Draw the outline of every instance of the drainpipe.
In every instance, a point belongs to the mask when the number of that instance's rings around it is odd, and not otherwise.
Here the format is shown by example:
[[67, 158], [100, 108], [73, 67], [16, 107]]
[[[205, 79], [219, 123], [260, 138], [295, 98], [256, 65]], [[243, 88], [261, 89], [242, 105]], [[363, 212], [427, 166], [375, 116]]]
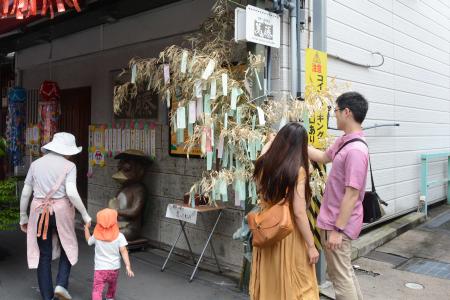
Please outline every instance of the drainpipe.
[[298, 50], [298, 45], [297, 40], [298, 36], [297, 17], [297, 8], [298, 0], [292, 0], [287, 2], [285, 6], [289, 9], [290, 17], [290, 35], [291, 41], [290, 39], [291, 57], [291, 93], [293, 97], [297, 97], [298, 89], [299, 89], [298, 82], [298, 76], [299, 78], [298, 69], [298, 65], [297, 63], [299, 55]]
[[314, 31], [313, 38], [313, 47], [314, 49], [326, 52], [327, 50], [327, 9], [326, 0], [313, 0], [313, 33]]
[[[326, 52], [327, 50], [327, 25], [326, 0], [313, 0], [313, 47], [314, 49]], [[326, 283], [326, 263], [323, 250], [320, 253], [319, 261], [316, 265], [316, 274], [319, 285]]]
[[289, 10], [290, 16], [290, 33], [291, 39], [290, 43], [291, 53], [291, 93], [293, 97], [300, 98], [301, 96], [301, 38], [300, 29], [304, 27], [300, 23], [304, 24], [304, 19], [300, 20], [299, 18], [304, 8], [304, 0], [293, 0], [289, 1], [283, 0], [283, 5]]

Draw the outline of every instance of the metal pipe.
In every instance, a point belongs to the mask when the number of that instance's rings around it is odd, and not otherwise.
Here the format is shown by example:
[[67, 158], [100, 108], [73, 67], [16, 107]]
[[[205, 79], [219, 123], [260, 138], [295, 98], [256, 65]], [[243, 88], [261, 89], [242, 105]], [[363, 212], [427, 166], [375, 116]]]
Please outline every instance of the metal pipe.
[[300, 10], [304, 8], [304, 1], [297, 0], [296, 5], [296, 31], [297, 53], [297, 94], [295, 95], [299, 100], [301, 97], [302, 90], [301, 79], [301, 44], [300, 23]]
[[314, 49], [326, 52], [327, 50], [327, 9], [326, 0], [313, 0], [313, 6], [314, 7], [313, 12], [313, 46]]
[[267, 77], [266, 75], [267, 81], [267, 89], [265, 92], [265, 94], [271, 94], [272, 88], [271, 78], [272, 72], [272, 66], [271, 51], [271, 47], [267, 47], [267, 68]]
[[[371, 126], [361, 128], [364, 130], [367, 130], [382, 127], [397, 127], [401, 125], [398, 123], [391, 123], [389, 124], [375, 124]], [[329, 127], [326, 129], [335, 130], [340, 130], [337, 128]]]
[[290, 20], [291, 42], [290, 40], [291, 56], [291, 92], [293, 97], [297, 97], [298, 87], [298, 65], [297, 63], [298, 59], [297, 36], [298, 32], [297, 23], [297, 8], [298, 0], [293, 0], [289, 2]]

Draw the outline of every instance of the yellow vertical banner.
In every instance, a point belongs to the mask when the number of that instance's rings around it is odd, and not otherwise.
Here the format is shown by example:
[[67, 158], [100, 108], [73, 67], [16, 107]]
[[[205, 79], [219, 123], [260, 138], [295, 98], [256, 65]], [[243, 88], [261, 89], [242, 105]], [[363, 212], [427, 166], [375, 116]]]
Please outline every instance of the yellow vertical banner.
[[[306, 48], [306, 55], [305, 71], [306, 79], [306, 99], [314, 99], [314, 101], [322, 101], [320, 97], [316, 97], [315, 94], [319, 96], [321, 91], [325, 90], [327, 86], [327, 53], [310, 48]], [[308, 116], [308, 120], [304, 120], [305, 125], [308, 130], [309, 143], [316, 148], [323, 149], [326, 147], [326, 140], [328, 124], [328, 105], [324, 100], [321, 106], [317, 105], [321, 109], [316, 109], [313, 113]], [[311, 204], [307, 212], [307, 214], [313, 233], [315, 245], [318, 249], [322, 248], [319, 229], [317, 226], [317, 219], [320, 209], [323, 192], [322, 190], [320, 195], [315, 195], [312, 199]], [[326, 176], [326, 172], [325, 165], [316, 163], [313, 163], [313, 168], [318, 171], [320, 177], [325, 178]]]
[[[306, 85], [312, 87], [314, 92], [319, 92], [327, 88], [327, 53], [313, 49], [307, 47], [306, 52], [306, 61], [305, 65], [306, 69]], [[309, 143], [316, 148], [322, 149], [325, 148], [325, 140], [327, 135], [328, 121], [328, 108], [326, 103], [324, 102], [321, 109], [316, 111], [310, 116], [308, 121]]]

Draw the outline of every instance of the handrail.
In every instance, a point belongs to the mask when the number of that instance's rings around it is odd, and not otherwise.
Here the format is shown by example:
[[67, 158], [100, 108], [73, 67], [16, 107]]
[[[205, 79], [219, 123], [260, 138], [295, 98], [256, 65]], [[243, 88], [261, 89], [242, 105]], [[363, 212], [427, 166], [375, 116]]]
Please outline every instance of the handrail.
[[[448, 191], [447, 194], [447, 203], [450, 204], [450, 152], [437, 152], [435, 153], [425, 153], [421, 154], [421, 172], [420, 193], [420, 197], [424, 197], [425, 215], [427, 215], [428, 205], [428, 191], [431, 186], [440, 183], [446, 182]], [[437, 180], [433, 180], [429, 181], [428, 178], [429, 172], [429, 168], [428, 164], [431, 160], [441, 158], [445, 158], [446, 156], [448, 159], [448, 168], [447, 172], [448, 172], [447, 178]]]

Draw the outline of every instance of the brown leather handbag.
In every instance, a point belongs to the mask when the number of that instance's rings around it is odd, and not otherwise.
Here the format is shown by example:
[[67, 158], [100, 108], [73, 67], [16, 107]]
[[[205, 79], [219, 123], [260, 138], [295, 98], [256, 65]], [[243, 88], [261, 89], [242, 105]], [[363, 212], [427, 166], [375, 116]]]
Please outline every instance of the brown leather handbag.
[[288, 200], [284, 200], [260, 212], [249, 213], [247, 217], [248, 224], [253, 236], [252, 242], [253, 246], [262, 248], [270, 246], [280, 241], [290, 234], [293, 230], [293, 224]]

